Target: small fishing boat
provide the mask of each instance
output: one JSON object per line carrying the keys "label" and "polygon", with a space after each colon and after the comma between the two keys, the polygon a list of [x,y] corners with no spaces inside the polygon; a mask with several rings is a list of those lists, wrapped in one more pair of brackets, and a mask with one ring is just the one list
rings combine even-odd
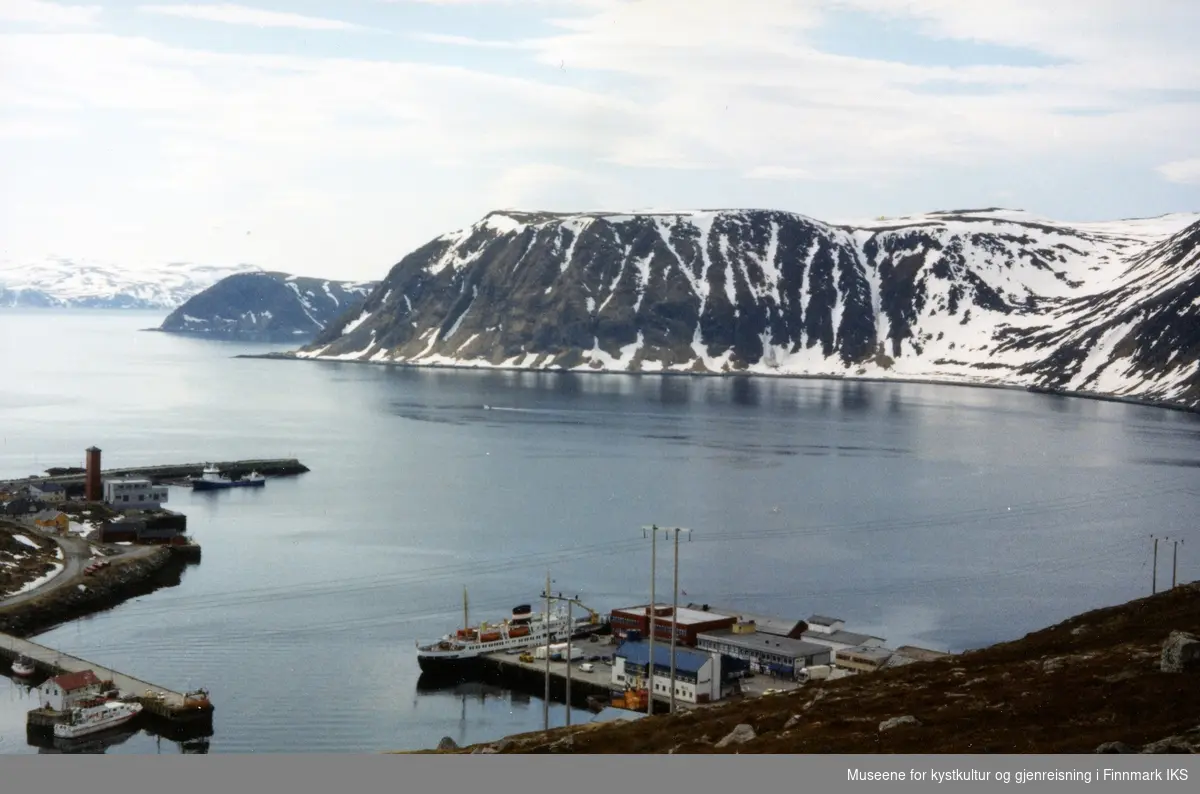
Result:
{"label": "small fishing boat", "polygon": [[27,678],[33,676],[36,672],[36,667],[34,661],[24,654],[20,654],[13,663],[11,669],[14,676],[22,678]]}
{"label": "small fishing boat", "polygon": [[240,487],[261,487],[265,485],[265,477],[257,472],[252,472],[246,477],[239,479],[232,479],[222,474],[216,464],[209,464],[204,467],[201,477],[191,479],[191,485],[194,491],[216,490]]}

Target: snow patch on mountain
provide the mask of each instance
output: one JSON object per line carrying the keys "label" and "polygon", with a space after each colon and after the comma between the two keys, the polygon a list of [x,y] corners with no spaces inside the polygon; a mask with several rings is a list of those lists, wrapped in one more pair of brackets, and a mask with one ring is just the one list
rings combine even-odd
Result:
{"label": "snow patch on mountain", "polygon": [[354,313],[328,326],[298,357],[423,365],[592,371],[745,373],[946,380],[1104,393],[1200,406],[1200,253],[1200,213],[1097,223],[1064,223],[1013,210],[986,207],[834,225],[793,213],[764,210],[588,213],[494,212],[470,227],[441,236],[402,259]]}

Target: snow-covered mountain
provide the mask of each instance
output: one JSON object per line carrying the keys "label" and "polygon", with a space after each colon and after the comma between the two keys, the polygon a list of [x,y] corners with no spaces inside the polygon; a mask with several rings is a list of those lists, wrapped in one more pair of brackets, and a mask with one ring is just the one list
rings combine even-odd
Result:
{"label": "snow-covered mountain", "polygon": [[344,315],[295,355],[310,358],[454,366],[581,370],[733,372],[951,380],[1094,392],[1200,406],[1200,213],[1106,223],[1060,223],[1013,211],[983,208],[835,225],[788,212],[744,210],[655,213],[594,213],[494,212],[466,229],[436,238],[399,261],[355,315]]}
{"label": "snow-covered mountain", "polygon": [[158,330],[213,338],[279,342],[302,342],[310,339],[343,314],[357,312],[363,300],[376,286],[376,282],[343,282],[296,276],[277,272],[256,272],[229,276],[191,298],[168,316]]}
{"label": "snow-covered mountain", "polygon": [[19,265],[0,261],[0,308],[96,308],[119,309],[174,309],[191,297],[232,273],[259,270],[251,265],[217,266],[180,262],[133,269],[113,265],[59,258],[48,258],[41,261]]}

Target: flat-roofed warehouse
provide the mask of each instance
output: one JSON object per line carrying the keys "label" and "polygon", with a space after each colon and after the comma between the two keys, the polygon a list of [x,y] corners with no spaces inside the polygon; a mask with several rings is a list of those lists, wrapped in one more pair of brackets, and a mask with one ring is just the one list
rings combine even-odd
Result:
{"label": "flat-roofed warehouse", "polygon": [[805,621],[795,619],[771,617],[752,613],[742,610],[704,604],[689,603],[687,608],[700,610],[726,616],[731,616],[736,618],[737,623],[743,623],[754,624],[756,632],[795,639],[801,639],[804,632],[808,631],[809,627]]}
{"label": "flat-roofed warehouse", "polygon": [[797,669],[830,663],[833,651],[830,647],[806,641],[762,633],[748,629],[748,624],[739,624],[739,629],[721,629],[700,633],[697,638],[697,648],[749,661],[760,668],[781,676],[794,677]]}
{"label": "flat-roofed warehouse", "polygon": [[[703,632],[730,627],[736,622],[734,617],[691,608],[680,607],[675,618],[677,627],[676,640],[677,645],[695,646],[697,635]],[[643,637],[649,637],[649,605],[642,605],[611,610],[610,621],[613,632],[619,637],[624,637],[631,631],[636,631]],[[672,622],[672,605],[658,605],[655,610],[655,641],[670,642]]]}

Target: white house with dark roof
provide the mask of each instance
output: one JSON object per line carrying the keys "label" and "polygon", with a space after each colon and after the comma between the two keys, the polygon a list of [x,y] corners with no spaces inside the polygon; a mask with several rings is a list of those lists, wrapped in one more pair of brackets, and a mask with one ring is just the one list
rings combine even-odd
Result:
{"label": "white house with dark roof", "polygon": [[66,501],[66,492],[64,487],[58,483],[50,482],[40,482],[42,483],[31,484],[28,488],[28,492],[31,498],[49,504],[58,504]]}

